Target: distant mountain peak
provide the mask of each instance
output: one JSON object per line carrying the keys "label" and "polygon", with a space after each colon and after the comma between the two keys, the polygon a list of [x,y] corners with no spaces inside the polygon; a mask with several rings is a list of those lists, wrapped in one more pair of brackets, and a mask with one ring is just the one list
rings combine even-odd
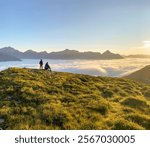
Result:
{"label": "distant mountain peak", "polygon": [[80,52],[76,50],[64,49],[66,50],[62,51],[63,52]]}
{"label": "distant mountain peak", "polygon": [[30,49],[24,52],[25,53],[34,53],[36,52]]}
{"label": "distant mountain peak", "polygon": [[9,46],[3,48],[10,48],[15,49],[13,47]]}
{"label": "distant mountain peak", "polygon": [[15,50],[16,52],[16,49],[10,46],[6,47],[4,47],[0,49],[1,50]]}
{"label": "distant mountain peak", "polygon": [[40,51],[42,52],[38,52],[41,53],[47,54],[47,51]]}
{"label": "distant mountain peak", "polygon": [[66,49],[63,51],[70,51],[70,49]]}
{"label": "distant mountain peak", "polygon": [[113,53],[109,50],[107,50],[102,54],[111,54]]}
{"label": "distant mountain peak", "polygon": [[0,61],[21,61],[19,58],[12,56],[11,55],[0,52]]}

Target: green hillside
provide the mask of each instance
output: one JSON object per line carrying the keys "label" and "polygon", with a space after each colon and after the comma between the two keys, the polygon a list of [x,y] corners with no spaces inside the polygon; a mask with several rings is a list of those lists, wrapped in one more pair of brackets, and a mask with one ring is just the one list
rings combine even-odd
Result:
{"label": "green hillside", "polygon": [[120,78],[98,77],[94,77],[86,75],[73,74],[69,73],[61,73],[57,72],[51,73],[48,71],[43,70],[27,69],[11,68],[4,71],[0,72],[0,129],[63,129],[100,129],[146,129],[150,130],[150,85],[146,85],[126,79]]}

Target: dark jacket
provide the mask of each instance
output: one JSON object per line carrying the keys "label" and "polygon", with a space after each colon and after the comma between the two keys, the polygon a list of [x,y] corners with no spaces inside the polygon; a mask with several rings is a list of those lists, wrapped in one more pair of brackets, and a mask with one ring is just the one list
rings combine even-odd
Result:
{"label": "dark jacket", "polygon": [[42,58],[39,63],[42,67],[43,63]]}
{"label": "dark jacket", "polygon": [[48,61],[45,65],[45,70],[48,70],[48,68],[51,72],[51,69],[48,63]]}

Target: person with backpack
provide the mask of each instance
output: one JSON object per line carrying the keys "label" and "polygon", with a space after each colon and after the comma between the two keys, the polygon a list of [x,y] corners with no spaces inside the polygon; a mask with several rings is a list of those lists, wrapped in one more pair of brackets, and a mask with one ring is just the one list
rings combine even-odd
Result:
{"label": "person with backpack", "polygon": [[45,70],[47,70],[52,71],[50,65],[49,66],[48,61],[45,65]]}
{"label": "person with backpack", "polygon": [[42,58],[39,63],[40,67],[40,69],[43,69],[43,63]]}

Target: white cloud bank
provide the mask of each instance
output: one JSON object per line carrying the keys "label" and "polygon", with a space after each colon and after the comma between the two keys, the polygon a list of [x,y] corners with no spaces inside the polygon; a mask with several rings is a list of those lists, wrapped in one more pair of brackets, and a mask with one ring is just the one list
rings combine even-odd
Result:
{"label": "white cloud bank", "polygon": [[[44,62],[48,61],[52,69],[52,70],[57,71],[68,72],[77,73],[100,76],[104,76],[119,77],[130,74],[131,73],[144,67],[145,66],[150,64],[150,59],[147,58],[143,59],[129,58],[125,58],[127,59],[115,60],[93,60],[95,61],[87,60],[44,60]],[[39,61],[37,60],[24,60],[20,62],[0,62],[0,70],[7,69],[5,68],[12,67],[19,67],[34,68],[38,68],[38,65]]]}

